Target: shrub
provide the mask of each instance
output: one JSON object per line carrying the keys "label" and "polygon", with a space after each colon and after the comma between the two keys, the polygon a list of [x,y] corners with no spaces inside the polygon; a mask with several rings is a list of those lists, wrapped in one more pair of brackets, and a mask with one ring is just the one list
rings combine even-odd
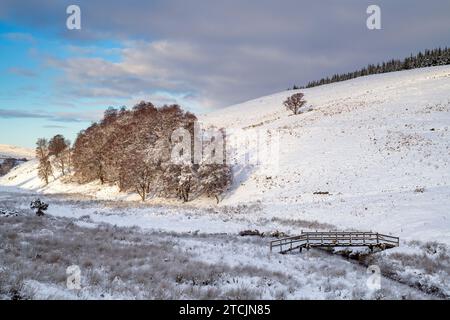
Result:
{"label": "shrub", "polygon": [[285,100],[283,104],[288,110],[292,111],[294,115],[296,115],[300,113],[300,108],[304,106],[305,105],[307,101],[303,99],[304,95],[303,93],[296,93]]}

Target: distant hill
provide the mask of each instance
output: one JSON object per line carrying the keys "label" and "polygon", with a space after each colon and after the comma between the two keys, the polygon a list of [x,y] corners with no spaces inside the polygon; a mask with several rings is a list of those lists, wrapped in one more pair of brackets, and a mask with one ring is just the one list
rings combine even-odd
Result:
{"label": "distant hill", "polygon": [[33,158],[34,158],[34,150],[10,145],[0,144],[0,177],[8,173],[15,167]]}
{"label": "distant hill", "polygon": [[0,158],[13,158],[18,159],[25,158],[29,160],[35,157],[34,150],[32,149],[15,146],[12,145],[0,144]]}

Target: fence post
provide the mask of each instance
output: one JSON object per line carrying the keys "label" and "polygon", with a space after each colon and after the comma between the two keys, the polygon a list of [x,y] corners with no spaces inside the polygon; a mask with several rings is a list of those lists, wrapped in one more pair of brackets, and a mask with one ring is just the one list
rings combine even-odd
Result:
{"label": "fence post", "polygon": [[377,244],[379,244],[379,235],[377,231],[376,236]]}

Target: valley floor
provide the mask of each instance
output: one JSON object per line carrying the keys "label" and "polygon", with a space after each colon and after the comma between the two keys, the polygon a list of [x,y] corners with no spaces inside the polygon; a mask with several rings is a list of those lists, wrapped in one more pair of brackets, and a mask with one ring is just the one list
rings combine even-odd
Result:
{"label": "valley floor", "polygon": [[[28,299],[276,299],[432,299],[449,297],[447,282],[450,263],[449,253],[446,245],[420,242],[403,243],[402,247],[375,254],[358,262],[320,250],[284,255],[269,252],[268,245],[269,237],[239,237],[238,230],[262,227],[263,217],[256,218],[258,210],[254,207],[223,208],[215,210],[160,206],[148,207],[136,203],[90,200],[80,196],[44,195],[12,188],[0,187],[0,209],[17,212],[18,216],[0,217],[1,252],[0,257],[0,294],[3,299],[17,298]],[[75,264],[81,269],[81,290],[75,290],[66,288],[66,268]],[[368,288],[368,264],[379,264],[382,274],[381,289],[375,290]],[[27,206],[36,196],[51,204],[45,217],[36,217]],[[305,229],[328,227],[320,224],[297,220],[297,224]],[[273,227],[280,225],[275,218]]]}

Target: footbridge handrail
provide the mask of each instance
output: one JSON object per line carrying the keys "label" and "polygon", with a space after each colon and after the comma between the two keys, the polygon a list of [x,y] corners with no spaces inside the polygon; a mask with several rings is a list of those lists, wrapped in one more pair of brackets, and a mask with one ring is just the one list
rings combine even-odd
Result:
{"label": "footbridge handrail", "polygon": [[316,247],[349,247],[364,246],[372,248],[377,247],[383,249],[395,247],[399,246],[399,237],[392,236],[373,232],[357,231],[328,231],[304,232],[302,231],[300,235],[270,241],[270,251],[272,252],[273,248],[279,247],[281,253],[297,249]]}

